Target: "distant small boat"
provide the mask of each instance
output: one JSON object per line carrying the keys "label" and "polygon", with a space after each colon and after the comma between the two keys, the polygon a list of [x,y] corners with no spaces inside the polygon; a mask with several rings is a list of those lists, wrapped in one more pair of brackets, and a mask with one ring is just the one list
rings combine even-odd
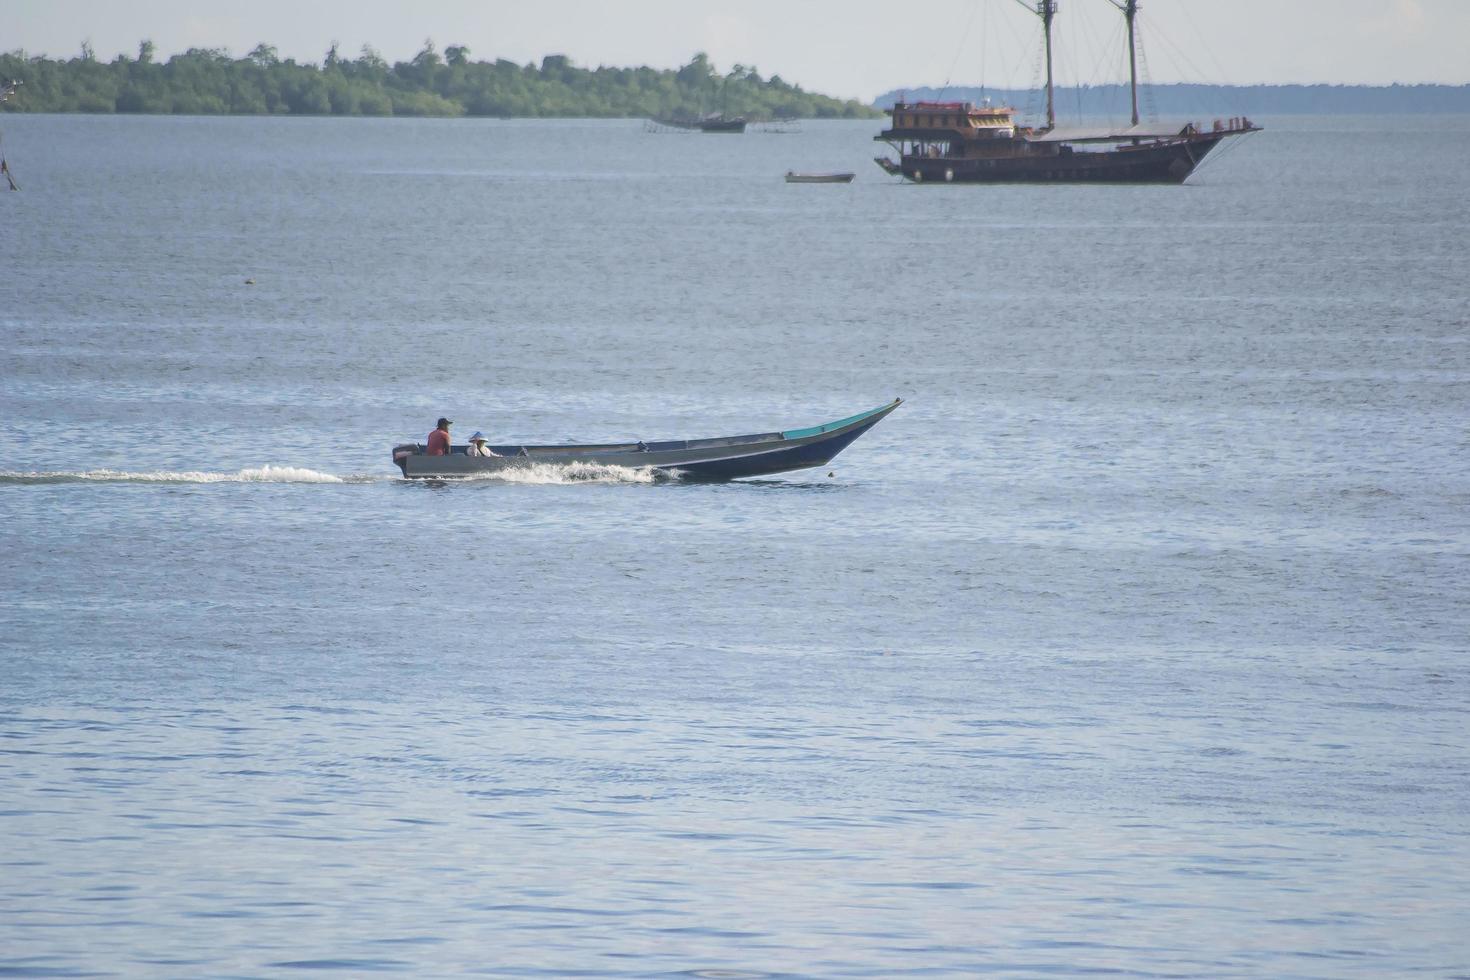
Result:
{"label": "distant small boat", "polygon": [[744,134],[747,124],[746,118],[740,117],[728,117],[718,114],[713,116],[706,117],[698,122],[698,128],[705,133],[719,133]]}
{"label": "distant small boat", "polygon": [[740,134],[745,132],[747,121],[742,117],[728,117],[718,113],[700,117],[683,116],[663,117],[656,117],[649,122],[656,128],[696,131],[707,133],[717,133]]}
{"label": "distant small boat", "polygon": [[799,173],[789,170],[785,176],[785,182],[790,183],[850,183],[856,175],[850,172]]}
{"label": "distant small boat", "polygon": [[669,471],[693,480],[726,480],[766,475],[824,465],[852,442],[899,406],[900,398],[885,405],[847,418],[821,425],[776,432],[708,439],[656,441],[609,444],[531,445],[499,445],[490,447],[495,456],[469,456],[464,445],[452,446],[448,455],[428,456],[422,444],[401,444],[393,448],[392,458],[405,477],[413,479],[461,478],[542,464],[565,465],[577,463]]}

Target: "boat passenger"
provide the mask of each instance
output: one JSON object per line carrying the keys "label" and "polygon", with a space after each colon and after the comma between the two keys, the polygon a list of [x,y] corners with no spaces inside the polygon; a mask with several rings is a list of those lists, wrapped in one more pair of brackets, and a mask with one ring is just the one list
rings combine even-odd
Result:
{"label": "boat passenger", "polygon": [[467,455],[474,457],[496,457],[497,455],[488,447],[486,438],[481,431],[476,431],[470,438],[466,451]]}
{"label": "boat passenger", "polygon": [[430,433],[427,439],[426,455],[439,456],[448,455],[451,450],[451,446],[449,429],[453,422],[442,417],[438,419],[436,429]]}

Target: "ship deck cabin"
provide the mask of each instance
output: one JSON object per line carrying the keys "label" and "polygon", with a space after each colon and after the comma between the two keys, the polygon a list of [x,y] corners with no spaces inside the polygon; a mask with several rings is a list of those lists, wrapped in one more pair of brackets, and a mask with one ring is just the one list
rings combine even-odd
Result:
{"label": "ship deck cabin", "polygon": [[888,111],[892,118],[891,126],[876,136],[875,140],[890,143],[903,155],[936,157],[1001,156],[1025,151],[1016,136],[1029,136],[1033,130],[1015,125],[1015,109],[1006,106],[976,105],[969,102],[920,102],[911,103],[899,102]]}
{"label": "ship deck cabin", "polygon": [[1009,107],[977,106],[968,102],[898,102],[888,111],[892,117],[891,127],[876,138],[887,141],[906,140],[932,141],[956,139],[963,140],[1009,139],[1015,136],[1014,109]]}

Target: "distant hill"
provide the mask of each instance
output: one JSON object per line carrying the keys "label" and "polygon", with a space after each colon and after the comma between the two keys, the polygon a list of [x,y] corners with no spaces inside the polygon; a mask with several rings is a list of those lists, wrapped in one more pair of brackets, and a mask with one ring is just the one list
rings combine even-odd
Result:
{"label": "distant hill", "polygon": [[[1403,85],[1381,86],[1335,85],[1281,85],[1219,86],[1191,84],[1163,84],[1140,88],[1140,109],[1144,115],[1177,116],[1213,116],[1247,114],[1350,114],[1457,113],[1470,112],[1470,85]],[[1044,93],[1036,90],[918,87],[891,91],[879,96],[873,105],[888,109],[901,96],[908,100],[980,101],[984,98],[1036,113],[1044,112]],[[1129,93],[1127,84],[1056,88],[1055,101],[1058,117],[1125,115],[1129,112]]]}
{"label": "distant hill", "polygon": [[0,82],[15,80],[23,83],[0,111],[181,114],[252,114],[543,117],[687,117],[719,112],[753,119],[868,118],[879,114],[868,105],[809,92],[775,75],[763,79],[754,68],[740,65],[721,75],[701,52],[680,69],[580,67],[563,55],[548,55],[538,64],[470,60],[468,47],[451,45],[441,55],[430,42],[410,61],[390,64],[366,45],[357,59],[340,57],[334,44],[320,65],[279,58],[275,48],[263,43],[240,59],[223,50],[194,48],[163,61],[155,60],[153,43],[144,40],[135,59],[120,56],[110,62],[99,62],[86,44],[79,56],[65,60],[28,56],[23,50],[0,54]]}

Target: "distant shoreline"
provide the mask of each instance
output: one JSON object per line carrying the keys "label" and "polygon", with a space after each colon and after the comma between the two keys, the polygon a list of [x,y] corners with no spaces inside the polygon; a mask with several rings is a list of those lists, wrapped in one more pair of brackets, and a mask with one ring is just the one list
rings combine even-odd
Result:
{"label": "distant shoreline", "polygon": [[275,48],[263,43],[240,59],[221,49],[194,48],[163,61],[156,60],[152,42],[143,41],[136,58],[100,62],[85,44],[81,55],[67,60],[28,56],[22,51],[0,53],[0,83],[14,80],[20,85],[0,112],[183,115],[251,115],[536,118],[649,118],[689,121],[720,117],[759,121],[807,118],[874,118],[880,115],[870,104],[813,93],[776,75],[762,77],[755,68],[738,65],[720,74],[702,51],[678,70],[577,66],[564,55],[546,55],[539,64],[472,60],[466,47],[451,44],[441,55],[430,42],[410,61],[390,64],[369,46],[356,59],[340,56],[334,44],[320,65],[279,58]]}
{"label": "distant shoreline", "polygon": [[[1353,85],[1230,85],[1160,84],[1139,89],[1143,113],[1217,115],[1281,113],[1285,114],[1470,113],[1470,85],[1425,84],[1377,86]],[[901,97],[909,101],[990,101],[1039,112],[1045,101],[1041,90],[955,86],[940,88],[922,86],[883,93],[872,103],[879,108],[889,108]],[[1120,115],[1129,112],[1129,93],[1127,84],[1056,88],[1054,96],[1059,114]]]}

